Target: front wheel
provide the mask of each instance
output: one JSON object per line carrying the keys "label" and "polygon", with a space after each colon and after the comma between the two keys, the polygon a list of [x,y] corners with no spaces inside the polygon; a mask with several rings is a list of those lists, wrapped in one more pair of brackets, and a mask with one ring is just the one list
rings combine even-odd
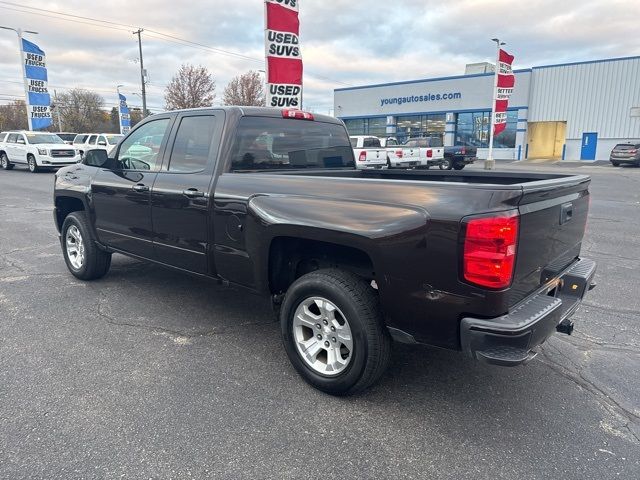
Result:
{"label": "front wheel", "polygon": [[336,269],[325,269],[306,274],[294,282],[287,292],[280,313],[281,331],[286,352],[295,369],[308,383],[320,390],[333,395],[350,395],[366,389],[378,381],[385,371],[389,362],[391,350],[391,340],[382,319],[376,293],[366,281],[354,274]]}
{"label": "front wheel", "polygon": [[9,160],[6,154],[4,152],[0,157],[0,164],[4,170],[11,170],[13,167],[13,165]]}
{"label": "front wheel", "polygon": [[110,267],[112,254],[99,249],[96,244],[84,212],[80,211],[71,213],[65,218],[61,232],[62,236],[61,240],[65,261],[70,272],[76,277],[82,280],[93,280],[103,277],[108,271]]}
{"label": "front wheel", "polygon": [[33,155],[29,155],[27,159],[28,167],[28,168],[31,173],[37,173],[39,170],[37,163],[34,156]]}

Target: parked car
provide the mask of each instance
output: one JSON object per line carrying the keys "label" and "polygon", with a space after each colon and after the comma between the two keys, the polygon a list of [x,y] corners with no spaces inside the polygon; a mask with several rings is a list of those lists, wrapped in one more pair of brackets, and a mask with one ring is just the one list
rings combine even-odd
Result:
{"label": "parked car", "polygon": [[423,163],[419,168],[429,168],[433,166],[438,166],[443,170],[444,158],[444,149],[442,139],[438,137],[419,137],[419,138],[410,138],[403,146],[409,149],[408,153],[409,157],[418,159]]}
{"label": "parked car", "polygon": [[75,149],[68,147],[62,139],[54,134],[46,132],[18,131],[8,131],[4,141],[0,143],[0,165],[6,170],[10,170],[17,164],[25,164],[30,171],[35,173],[41,169],[57,168],[76,163],[81,159]]}
{"label": "parked car", "polygon": [[610,162],[616,167],[622,165],[630,165],[640,166],[640,144],[626,143],[618,144],[612,149],[610,156]]}
{"label": "parked car", "polygon": [[477,148],[472,146],[444,146],[444,162],[441,166],[441,169],[445,169],[449,170],[453,169],[458,170],[462,170],[466,165],[474,163],[477,159]]}
{"label": "parked car", "polygon": [[351,136],[350,141],[356,160],[356,169],[376,169],[387,168],[388,160],[386,151],[382,146],[378,137],[372,136]]}
{"label": "parked car", "polygon": [[[359,170],[344,123],[331,117],[298,111],[251,107],[223,107],[167,112],[143,120],[123,140],[110,157],[102,150],[88,150],[82,163],[57,171],[54,188],[54,217],[66,265],[74,276],[85,281],[100,278],[108,272],[113,254],[118,252],[270,297],[279,317],[284,348],[295,369],[314,387],[335,395],[351,394],[374,384],[386,370],[391,354],[392,339],[462,351],[471,358],[494,365],[513,366],[528,362],[552,332],[570,333],[573,327],[570,318],[594,284],[595,262],[579,257],[589,205],[589,176],[552,173],[469,171],[454,177],[447,172],[411,170]],[[133,147],[146,137],[160,138],[160,150],[138,154]]]}
{"label": "parked car", "polygon": [[385,148],[388,157],[387,164],[388,168],[409,168],[423,166],[427,164],[427,160],[421,161],[418,156],[412,157],[412,150],[401,145],[395,137],[390,137],[388,138],[380,138],[381,145]]}
{"label": "parked car", "polygon": [[77,133],[61,132],[56,132],[55,134],[59,136],[65,143],[69,145],[73,145],[73,142],[77,135]]}
{"label": "parked car", "polygon": [[87,132],[83,134],[77,134],[73,141],[72,145],[77,149],[80,155],[83,155],[86,150],[90,149],[89,140],[93,141],[93,146],[95,146],[97,139],[97,135],[88,134]]}

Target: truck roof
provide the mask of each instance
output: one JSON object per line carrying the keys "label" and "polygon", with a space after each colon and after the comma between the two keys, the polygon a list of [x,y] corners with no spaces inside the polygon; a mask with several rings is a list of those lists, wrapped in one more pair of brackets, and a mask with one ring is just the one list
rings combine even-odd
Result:
{"label": "truck roof", "polygon": [[[250,116],[273,117],[282,118],[282,114],[283,110],[292,110],[290,109],[275,108],[269,107],[241,106],[217,106],[215,107],[209,107],[189,109],[177,110],[170,112],[197,111],[218,110],[222,110],[230,112],[238,113],[242,116]],[[314,120],[328,123],[341,124],[342,121],[332,116],[308,112],[313,115]]]}

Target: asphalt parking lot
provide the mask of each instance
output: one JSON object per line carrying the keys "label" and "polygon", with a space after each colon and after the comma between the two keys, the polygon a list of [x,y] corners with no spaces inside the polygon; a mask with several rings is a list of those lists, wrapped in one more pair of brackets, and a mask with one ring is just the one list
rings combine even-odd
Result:
{"label": "asphalt parking lot", "polygon": [[571,337],[554,335],[531,364],[513,369],[489,367],[464,360],[460,353],[397,345],[390,370],[381,383],[363,395],[336,399],[310,388],[296,375],[281,347],[278,328],[268,302],[245,293],[116,255],[109,275],[99,281],[84,284],[68,274],[63,260],[51,214],[53,173],[30,174],[26,170],[0,171],[0,478],[317,478],[560,478],[567,479],[640,478],[640,256],[640,169],[597,166],[571,168],[498,164],[500,168],[580,172],[593,175],[591,210],[582,254],[598,262],[597,286],[575,316],[576,330]]}

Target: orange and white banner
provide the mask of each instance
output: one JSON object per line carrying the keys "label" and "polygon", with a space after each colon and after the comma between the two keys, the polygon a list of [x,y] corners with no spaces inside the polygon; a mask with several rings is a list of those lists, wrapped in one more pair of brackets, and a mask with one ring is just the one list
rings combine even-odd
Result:
{"label": "orange and white banner", "polygon": [[266,100],[266,106],[288,108],[302,108],[302,80],[303,68],[299,38],[299,23],[298,12],[299,0],[265,0],[265,45],[267,85]]}

